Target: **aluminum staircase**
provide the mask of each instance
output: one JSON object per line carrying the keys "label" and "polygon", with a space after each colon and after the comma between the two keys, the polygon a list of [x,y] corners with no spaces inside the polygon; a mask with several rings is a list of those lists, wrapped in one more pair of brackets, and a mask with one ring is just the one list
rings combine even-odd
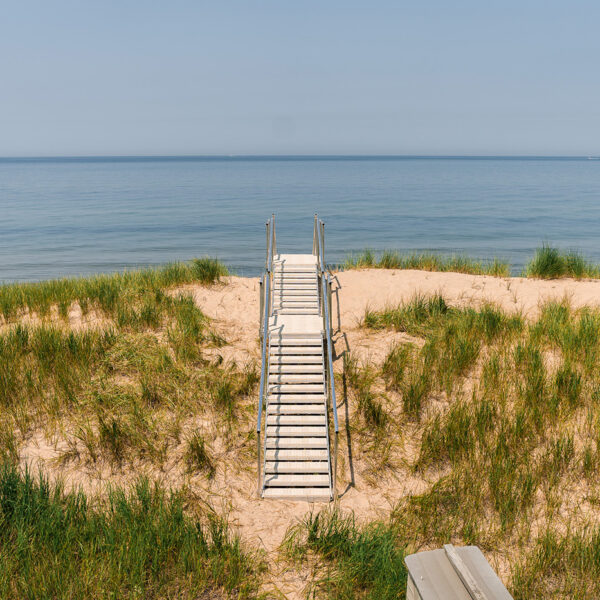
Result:
{"label": "aluminum staircase", "polygon": [[[267,267],[261,288],[261,330],[263,350],[258,426],[259,492],[262,497],[270,498],[313,501],[331,501],[335,495],[335,460],[333,466],[330,448],[328,402],[333,406],[335,434],[338,429],[331,361],[330,312],[330,282],[323,269],[322,254],[323,226],[315,221],[315,236],[312,254],[275,254],[274,217],[268,222]],[[260,439],[263,403],[266,407],[264,442],[264,461],[261,466],[260,451]]]}

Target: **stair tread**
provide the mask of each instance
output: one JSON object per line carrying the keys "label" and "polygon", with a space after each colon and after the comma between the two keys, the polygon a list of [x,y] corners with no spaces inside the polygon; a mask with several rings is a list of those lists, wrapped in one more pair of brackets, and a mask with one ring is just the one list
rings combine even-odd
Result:
{"label": "stair tread", "polygon": [[298,346],[322,346],[322,334],[320,333],[306,334],[300,335],[296,334],[292,337],[288,337],[272,335],[270,338],[270,346],[280,346],[282,347],[289,346],[293,347]]}
{"label": "stair tread", "polygon": [[279,425],[281,426],[286,425],[303,426],[314,425],[325,426],[326,422],[324,415],[291,415],[283,414],[277,415],[269,414],[267,417],[267,425]]}
{"label": "stair tread", "polygon": [[273,373],[269,373],[269,384],[284,384],[288,383],[293,384],[303,384],[322,383],[324,380],[324,375],[322,371],[319,373],[307,374]]}
{"label": "stair tread", "polygon": [[308,355],[293,355],[285,354],[283,355],[276,355],[272,357],[269,361],[270,365],[286,365],[291,364],[306,365],[310,364],[317,365],[322,365],[322,360],[320,357]]}
{"label": "stair tread", "polygon": [[269,356],[295,356],[302,355],[307,356],[316,355],[320,357],[323,355],[322,346],[278,346],[270,348]]}
{"label": "stair tread", "polygon": [[297,405],[291,404],[273,404],[269,403],[267,410],[267,415],[276,415],[319,414],[325,415],[325,407],[324,403],[316,404],[301,404]]}
{"label": "stair tread", "polygon": [[288,488],[283,487],[279,488],[268,488],[264,490],[263,495],[264,498],[296,501],[317,502],[328,502],[332,499],[330,493],[325,488]]}
{"label": "stair tread", "polygon": [[310,404],[318,402],[320,403],[324,403],[326,399],[325,394],[301,394],[293,393],[289,394],[281,393],[269,393],[267,396],[268,405],[287,404]]}
{"label": "stair tread", "polygon": [[265,466],[265,473],[270,474],[329,474],[329,464],[327,460],[319,461],[285,461],[280,460],[276,461],[266,461]]}
{"label": "stair tread", "polygon": [[296,394],[300,393],[309,395],[324,394],[324,388],[323,384],[277,384],[273,385],[270,385],[267,391],[267,395]]}
{"label": "stair tread", "polygon": [[305,460],[311,461],[322,460],[327,460],[328,456],[326,449],[267,449],[265,456],[266,461],[271,461],[280,460],[284,461]]}
{"label": "stair tread", "polygon": [[274,375],[279,374],[306,374],[323,373],[323,366],[320,364],[315,364],[301,365],[295,364],[291,365],[287,364],[271,364],[270,365],[269,373]]}
{"label": "stair tread", "polygon": [[270,438],[283,437],[325,437],[327,432],[325,423],[321,425],[267,425],[266,432],[266,436]]}
{"label": "stair tread", "polygon": [[327,449],[327,439],[325,436],[319,437],[315,436],[311,437],[271,438],[266,438],[266,449],[325,449]]}
{"label": "stair tread", "polygon": [[265,487],[285,486],[287,487],[306,486],[329,486],[329,476],[320,474],[267,474],[265,477]]}

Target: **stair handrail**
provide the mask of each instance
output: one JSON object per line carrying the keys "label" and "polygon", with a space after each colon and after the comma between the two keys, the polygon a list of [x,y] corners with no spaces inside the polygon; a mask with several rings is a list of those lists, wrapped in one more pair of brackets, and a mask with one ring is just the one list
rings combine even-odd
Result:
{"label": "stair handrail", "polygon": [[273,214],[270,220],[266,223],[267,233],[267,254],[263,288],[264,298],[264,311],[262,315],[263,319],[261,362],[261,372],[257,424],[257,448],[258,480],[257,486],[259,497],[261,494],[261,458],[260,454],[261,443],[260,443],[262,423],[262,414],[264,401],[265,381],[265,374],[267,362],[267,352],[270,308],[272,304],[271,299],[272,289],[272,270],[273,254],[275,239],[275,217]]}
{"label": "stair handrail", "polygon": [[324,258],[324,221],[316,221],[316,229],[315,233],[317,234],[316,244],[318,268],[320,272],[321,288],[321,302],[324,325],[323,323],[327,352],[327,378],[329,390],[329,396],[332,408],[335,438],[334,457],[333,455],[334,463],[332,470],[332,489],[334,501],[337,496],[336,488],[337,470],[337,454],[339,427],[338,420],[333,367],[331,331],[330,324],[330,308],[328,288],[330,284],[329,278],[325,275],[326,264]]}
{"label": "stair handrail", "polygon": [[331,395],[335,434],[339,432],[337,410],[335,392],[335,388],[333,378],[333,368],[331,335],[330,328],[328,295],[326,288],[326,283],[327,279],[325,273],[325,265],[323,252],[324,240],[324,222],[320,221],[319,251],[320,255],[320,270],[322,282],[321,291],[324,314],[324,327],[327,344],[327,351],[328,369],[331,376],[329,379],[329,384]]}

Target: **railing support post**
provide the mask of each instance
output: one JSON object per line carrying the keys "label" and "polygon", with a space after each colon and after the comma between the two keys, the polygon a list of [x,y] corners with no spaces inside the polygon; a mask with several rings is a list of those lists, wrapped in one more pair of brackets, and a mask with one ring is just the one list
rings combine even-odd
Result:
{"label": "railing support post", "polygon": [[264,273],[259,282],[260,305],[259,314],[259,338],[262,343],[263,332],[264,306],[264,281],[265,277]]}
{"label": "railing support post", "polygon": [[261,354],[262,360],[261,365],[260,388],[256,431],[257,435],[257,491],[260,498],[262,489],[261,482],[261,441],[262,415],[265,392],[265,387],[268,387],[268,334],[269,318],[271,309],[272,271],[272,263],[274,251],[275,237],[275,224],[273,215],[270,223],[267,223],[267,231],[266,235],[267,245],[267,254],[265,270],[261,287],[261,321],[262,331],[261,346],[262,350]]}
{"label": "railing support post", "polygon": [[332,474],[333,482],[333,497],[334,501],[337,500],[338,495],[337,494],[337,474],[338,452],[338,440],[339,436],[338,431],[335,431],[334,446],[334,459],[333,476]]}
{"label": "railing support post", "polygon": [[266,227],[266,251],[265,268],[265,272],[268,268],[269,262],[269,250],[270,228],[270,221],[267,221],[265,225]]}
{"label": "railing support post", "polygon": [[276,239],[275,214],[272,214],[272,249],[271,258],[275,255],[277,254]]}
{"label": "railing support post", "polygon": [[332,293],[332,284],[331,280],[328,276],[326,277],[327,285],[328,300],[329,310],[329,324],[330,332],[333,332],[333,326],[332,328],[333,318]]}
{"label": "railing support post", "polygon": [[258,474],[257,487],[257,492],[259,499],[261,495],[261,440],[261,436],[260,432],[257,432],[257,470]]}

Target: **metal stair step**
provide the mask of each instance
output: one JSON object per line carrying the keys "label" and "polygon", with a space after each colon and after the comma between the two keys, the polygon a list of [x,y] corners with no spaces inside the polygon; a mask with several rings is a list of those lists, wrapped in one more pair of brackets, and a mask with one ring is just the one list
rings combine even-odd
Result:
{"label": "metal stair step", "polygon": [[281,486],[286,487],[315,487],[322,486],[329,487],[330,483],[328,475],[316,474],[271,474],[265,476],[265,487],[277,487]]}
{"label": "metal stair step", "polygon": [[317,374],[294,374],[284,373],[278,374],[269,373],[269,384],[295,384],[324,383],[324,375],[321,369]]}
{"label": "metal stair step", "polygon": [[268,425],[266,429],[266,437],[314,437],[326,436],[326,427],[324,422],[321,426],[304,425],[292,426],[272,425]]}
{"label": "metal stair step", "polygon": [[314,315],[318,317],[319,313],[318,309],[291,309],[287,308],[279,309],[275,308],[273,311],[274,314],[281,315]]}
{"label": "metal stair step", "polygon": [[326,424],[325,415],[308,415],[304,414],[298,415],[290,414],[267,414],[267,426],[306,426],[315,425],[324,427]]}
{"label": "metal stair step", "polygon": [[328,502],[331,500],[331,496],[328,490],[324,488],[285,488],[268,488],[264,490],[263,495],[264,498],[273,499],[277,499],[293,501],[320,502]]}
{"label": "metal stair step", "polygon": [[265,473],[270,474],[294,474],[298,473],[305,474],[329,474],[329,465],[328,461],[267,461],[265,464]]}
{"label": "metal stair step", "polygon": [[323,373],[323,366],[319,364],[276,364],[270,363],[269,373],[272,374],[295,373]]}
{"label": "metal stair step", "polygon": [[269,403],[267,410],[267,415],[300,415],[298,414],[306,415],[310,414],[325,415],[325,403],[315,404],[301,404],[297,405],[291,404],[273,404]]}
{"label": "metal stair step", "polygon": [[272,449],[266,451],[265,458],[266,461],[274,461],[278,460],[285,461],[315,461],[322,460],[326,461],[328,458],[328,454],[326,449]]}
{"label": "metal stair step", "polygon": [[[292,295],[289,296],[284,294],[282,295],[274,296],[273,301],[273,306],[280,304],[285,304],[291,306],[299,306],[302,304],[315,304],[320,307],[318,296],[314,295],[310,295],[308,294],[304,296]],[[291,303],[287,301],[291,299]]]}
{"label": "metal stair step", "polygon": [[288,304],[291,306],[299,306],[305,304],[318,304],[318,298],[314,297],[304,296],[306,297],[296,297],[292,296],[288,297],[284,296],[282,297],[278,297],[274,299],[274,304]]}
{"label": "metal stair step", "polygon": [[285,393],[268,393],[267,398],[270,407],[271,404],[301,404],[324,403],[326,398],[321,389],[321,393],[313,394]]}
{"label": "metal stair step", "polygon": [[273,304],[274,308],[299,308],[318,308],[318,302],[315,300],[300,300],[288,301],[284,300],[280,301],[276,299]]}
{"label": "metal stair step", "polygon": [[328,445],[327,437],[323,436],[321,437],[291,437],[287,438],[271,437],[266,439],[266,449],[327,449]]}
{"label": "metal stair step", "polygon": [[270,356],[274,356],[281,357],[279,356],[317,355],[322,357],[322,346],[310,345],[305,346],[274,346],[270,348]]}
{"label": "metal stair step", "polygon": [[268,393],[269,395],[273,394],[300,393],[323,393],[323,384],[316,384],[312,383],[301,385],[303,384],[273,384],[269,383]]}
{"label": "metal stair step", "polygon": [[270,358],[269,363],[271,365],[322,365],[322,360],[319,356],[303,355],[291,355],[288,354],[284,355],[277,355]]}
{"label": "metal stair step", "polygon": [[292,290],[282,290],[275,292],[274,290],[273,297],[275,301],[283,299],[300,299],[319,300],[318,294],[314,291]]}
{"label": "metal stair step", "polygon": [[302,336],[295,334],[294,337],[271,336],[270,343],[270,347],[281,346],[295,346],[322,345],[322,337],[320,333],[318,334],[306,334]]}

